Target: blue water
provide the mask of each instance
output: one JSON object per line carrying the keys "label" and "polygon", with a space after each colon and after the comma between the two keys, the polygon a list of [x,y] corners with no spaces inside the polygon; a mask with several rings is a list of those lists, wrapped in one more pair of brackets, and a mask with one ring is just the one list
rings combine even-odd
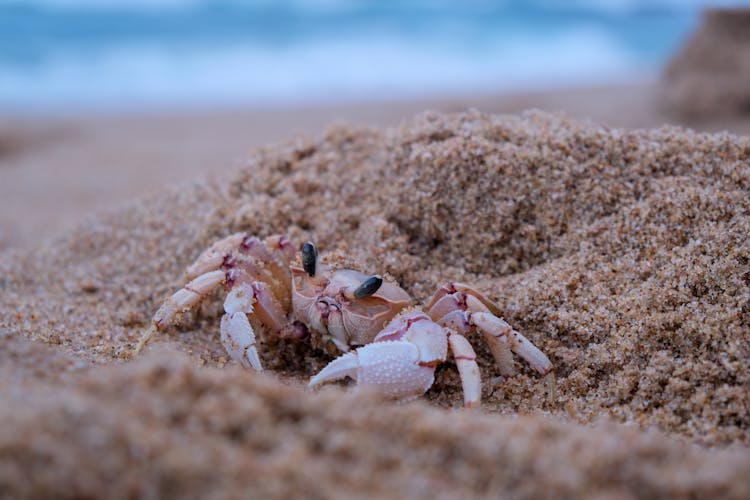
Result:
{"label": "blue water", "polygon": [[0,109],[51,109],[71,107],[114,107],[227,104],[276,105],[353,100],[413,98],[551,88],[568,85],[609,82],[656,73],[697,22],[698,7],[690,2],[645,0],[592,1],[453,1],[421,2],[320,0],[315,1],[87,0],[0,0]]}

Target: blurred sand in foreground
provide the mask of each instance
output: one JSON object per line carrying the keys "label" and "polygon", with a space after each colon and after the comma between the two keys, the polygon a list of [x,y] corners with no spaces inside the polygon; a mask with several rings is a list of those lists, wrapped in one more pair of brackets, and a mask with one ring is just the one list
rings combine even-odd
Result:
{"label": "blurred sand in foreground", "polygon": [[[10,247],[30,248],[71,228],[91,214],[119,206],[145,193],[161,190],[164,186],[192,179],[241,164],[252,148],[284,141],[300,134],[317,137],[333,122],[382,127],[392,126],[422,110],[458,111],[473,108],[492,113],[515,113],[531,107],[553,112],[562,111],[572,118],[589,119],[608,126],[629,128],[656,127],[676,121],[661,111],[656,85],[641,85],[579,89],[435,101],[411,101],[279,109],[234,109],[74,115],[51,117],[0,117],[0,249]],[[699,131],[729,131],[740,134],[750,134],[750,121],[737,119],[733,121],[688,123]]]}

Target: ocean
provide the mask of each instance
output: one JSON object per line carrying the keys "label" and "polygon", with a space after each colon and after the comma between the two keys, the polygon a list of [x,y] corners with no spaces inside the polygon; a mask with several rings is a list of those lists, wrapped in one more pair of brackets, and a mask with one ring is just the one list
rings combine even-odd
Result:
{"label": "ocean", "polygon": [[697,23],[701,3],[673,0],[561,1],[388,1],[300,0],[288,1],[128,0],[0,0],[0,110],[41,110],[47,109],[232,105],[271,106],[350,101],[446,97],[471,93],[486,94],[616,82],[653,77]]}

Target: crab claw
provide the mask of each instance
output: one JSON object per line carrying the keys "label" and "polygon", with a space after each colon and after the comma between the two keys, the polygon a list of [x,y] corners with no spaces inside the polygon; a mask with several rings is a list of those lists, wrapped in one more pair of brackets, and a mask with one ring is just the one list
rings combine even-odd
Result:
{"label": "crab claw", "polygon": [[343,378],[348,376],[356,380],[358,386],[367,386],[387,396],[399,399],[409,399],[417,397],[425,393],[434,381],[435,364],[421,364],[419,350],[413,343],[406,341],[383,341],[366,345],[343,355],[332,361],[310,380],[309,386],[314,387],[326,382]]}

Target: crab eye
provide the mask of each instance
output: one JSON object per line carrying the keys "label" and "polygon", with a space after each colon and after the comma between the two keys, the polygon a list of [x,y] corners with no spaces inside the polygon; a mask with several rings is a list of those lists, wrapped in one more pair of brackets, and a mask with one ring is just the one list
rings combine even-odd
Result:
{"label": "crab eye", "polygon": [[383,282],[382,278],[376,275],[373,275],[367,279],[358,286],[354,292],[354,297],[358,299],[365,298],[370,296],[374,294],[381,286]]}
{"label": "crab eye", "polygon": [[316,264],[317,260],[318,252],[314,244],[310,242],[305,242],[301,248],[302,258],[302,263],[304,271],[311,277],[315,276],[316,270]]}

